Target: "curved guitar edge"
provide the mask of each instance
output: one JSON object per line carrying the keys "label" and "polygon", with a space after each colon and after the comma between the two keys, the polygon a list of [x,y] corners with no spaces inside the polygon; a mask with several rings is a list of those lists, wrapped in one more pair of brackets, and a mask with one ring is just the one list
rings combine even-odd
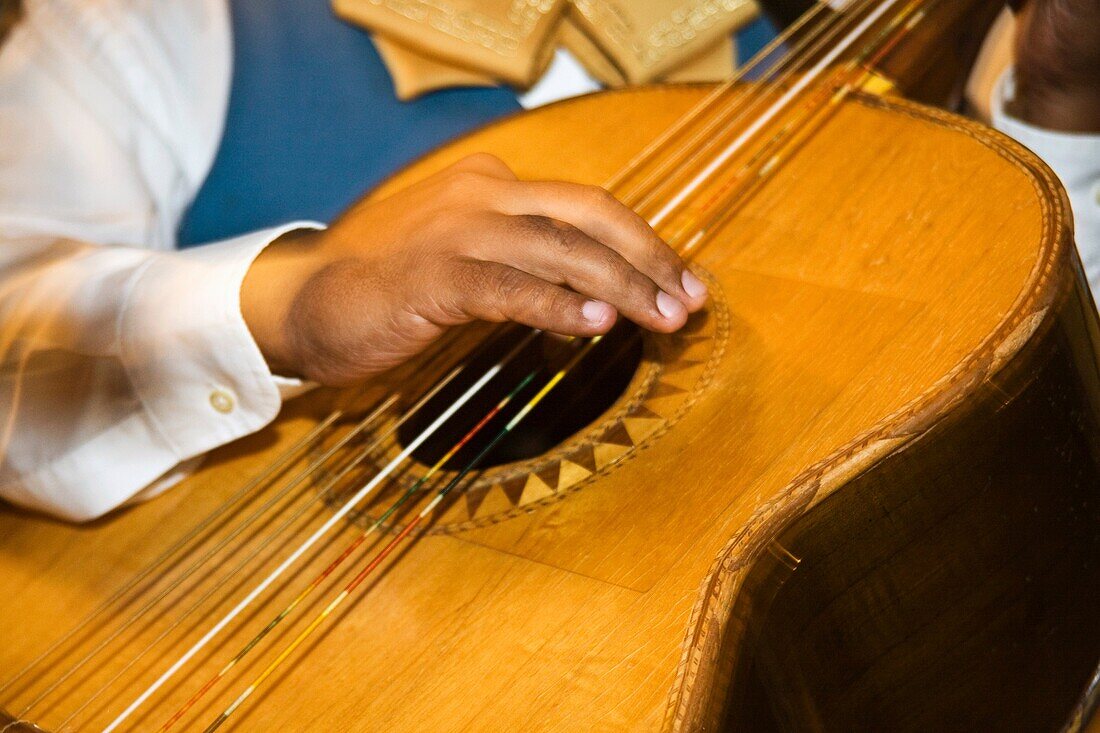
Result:
{"label": "curved guitar edge", "polygon": [[947,126],[981,141],[1029,172],[1046,211],[1044,239],[1033,276],[997,329],[932,390],[794,480],[727,543],[713,563],[693,610],[665,720],[666,730],[910,730],[1001,729],[1008,721],[1035,730],[1084,730],[1099,701],[1100,622],[1088,602],[1100,592],[1100,509],[1095,490],[1100,483],[1100,325],[1072,240],[1065,193],[1048,167],[1021,145],[972,121],[904,101],[863,98],[859,100]]}

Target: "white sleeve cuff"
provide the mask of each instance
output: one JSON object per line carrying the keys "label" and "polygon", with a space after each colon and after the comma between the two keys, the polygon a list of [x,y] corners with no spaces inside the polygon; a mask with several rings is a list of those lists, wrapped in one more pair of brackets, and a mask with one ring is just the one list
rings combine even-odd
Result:
{"label": "white sleeve cuff", "polygon": [[245,323],[240,308],[240,288],[246,273],[256,256],[274,240],[291,230],[324,228],[315,222],[296,222],[192,249],[153,256],[134,280],[119,323],[121,358],[134,390],[149,419],[168,449],[182,461],[260,429],[275,417],[281,405],[282,392]]}
{"label": "white sleeve cuff", "polygon": [[317,383],[298,378],[294,378],[277,375],[273,375],[272,379],[278,390],[283,402],[294,398],[311,390],[317,386]]}

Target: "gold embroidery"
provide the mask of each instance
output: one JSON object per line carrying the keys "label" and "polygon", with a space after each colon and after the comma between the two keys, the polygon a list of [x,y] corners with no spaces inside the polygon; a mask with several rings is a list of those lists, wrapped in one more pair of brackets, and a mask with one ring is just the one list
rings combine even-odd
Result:
{"label": "gold embroidery", "polygon": [[460,9],[435,0],[370,0],[370,4],[386,9],[414,22],[423,24],[465,43],[473,43],[503,56],[515,57],[522,40],[528,37],[542,18],[554,8],[554,0],[513,0],[507,12],[507,22],[501,22],[492,16],[467,9]]}
{"label": "gold embroidery", "polygon": [[678,7],[657,23],[640,33],[632,25],[618,4],[607,0],[572,0],[573,6],[595,27],[599,28],[610,37],[617,46],[630,51],[641,65],[653,68],[672,52],[696,40],[702,32],[712,27],[720,20],[733,14],[743,14],[746,18],[756,13],[754,0],[698,0]]}

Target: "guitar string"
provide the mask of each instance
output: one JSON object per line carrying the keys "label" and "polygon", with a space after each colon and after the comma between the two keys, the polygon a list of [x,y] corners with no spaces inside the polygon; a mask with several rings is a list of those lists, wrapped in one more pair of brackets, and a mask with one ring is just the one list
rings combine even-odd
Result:
{"label": "guitar string", "polygon": [[[341,554],[335,563],[320,574],[307,586],[302,595],[293,600],[288,608],[278,614],[272,622],[255,637],[236,655],[190,700],[171,718],[162,730],[166,730],[177,720],[215,683],[222,678],[263,638],[292,611],[294,607],[334,570],[337,565],[349,556],[361,543],[372,532],[406,501],[419,487],[421,483],[436,472],[442,463],[431,468],[425,476],[392,504],[377,522]],[[465,438],[453,447],[443,460],[447,460],[473,436],[469,433]],[[475,433],[499,410],[494,410],[474,428]],[[773,40],[773,48],[766,48],[760,53],[767,56],[777,45]],[[816,53],[821,44],[820,42],[807,53]],[[804,16],[802,25],[814,13],[810,12]],[[619,175],[611,180],[622,180],[623,176]],[[633,159],[636,164],[642,156]],[[714,98],[713,93],[708,99]],[[698,114],[691,117],[697,118]]]}
{"label": "guitar string", "polygon": [[[474,458],[400,531],[333,599],[268,665],[220,715],[203,732],[212,733],[217,730],[310,635],[324,622],[385,559],[399,543],[409,536],[415,527],[439,505],[448,493],[458,485],[466,475],[473,471],[498,443],[508,435],[550,392],[598,341],[598,337],[589,342],[564,369],[558,372],[490,442],[478,455]],[[908,13],[920,7],[919,0],[912,3],[896,17],[879,39],[906,22]],[[894,47],[895,43],[884,44],[884,55]],[[924,16],[923,12],[913,18],[917,23]],[[910,23],[906,30],[910,30],[916,23]],[[864,79],[868,75],[864,67]]]}
{"label": "guitar string", "polygon": [[[842,66],[836,68],[832,75],[841,80],[833,85],[823,84],[809,93],[811,97],[823,96],[830,98],[819,105],[811,104],[802,106],[794,117],[786,122],[764,145],[756,150],[742,168],[728,181],[702,201],[693,204],[688,208],[703,211],[714,207],[718,200],[725,198],[739,181],[758,186],[765,180],[767,173],[775,169],[782,161],[782,152],[798,145],[812,134],[824,120],[813,120],[816,116],[834,109],[852,91],[863,89],[876,73],[875,66],[891,52],[910,29],[906,28],[903,33],[890,37],[903,23],[917,23],[938,0],[928,0],[928,4],[917,12],[919,3],[911,3],[883,28],[872,42],[867,44],[862,51]],[[714,220],[715,223],[699,229],[685,245],[687,252],[709,231],[719,227],[737,208],[724,207],[725,218]],[[746,181],[746,177],[755,169],[758,175],[754,181]],[[685,225],[672,234],[678,236],[687,234]],[[737,195],[736,201],[743,204],[747,196]],[[793,141],[787,141],[787,135],[797,133]],[[859,73],[857,80],[847,75]]]}
{"label": "guitar string", "polygon": [[659,200],[663,193],[674,188],[681,175],[702,160],[707,160],[709,155],[733,131],[766,103],[774,91],[795,77],[799,70],[837,38],[846,29],[846,22],[851,23],[870,7],[877,0],[854,0],[843,16],[829,26],[825,26],[813,37],[808,39],[797,56],[789,55],[779,62],[785,73],[775,82],[753,86],[749,93],[750,103],[728,109],[695,132],[682,148],[687,152],[681,156],[670,156],[646,177],[646,183],[653,183],[643,198],[635,204],[636,210],[643,213]]}
{"label": "guitar string", "polygon": [[[261,552],[308,510],[328,498],[328,494],[342,479],[385,444],[391,437],[395,437],[397,432],[406,421],[416,414],[443,389],[451,382],[458,372],[453,369],[448,377],[434,386],[426,393],[396,421],[329,478],[317,491],[317,495],[283,522],[257,550]],[[105,692],[142,657],[159,643],[194,611],[200,607],[205,599],[201,599],[183,613],[181,617],[144,648],[86,701],[69,715],[60,725],[64,726],[82,712],[95,699]],[[254,553],[240,562],[227,576],[220,581],[219,585],[248,565],[255,555]],[[476,349],[466,360],[467,364],[479,357],[484,349]],[[337,445],[322,459],[326,461],[343,445]]]}
{"label": "guitar string", "polygon": [[316,495],[283,520],[270,536],[246,555],[210,589],[181,614],[166,628],[105,682],[59,724],[59,728],[64,728],[115,684],[149,652],[176,630],[216,592],[228,581],[244,569],[262,552],[271,548],[277,538],[281,536],[310,510],[314,512],[307,520],[307,526],[319,516],[323,508],[322,502],[326,501],[333,489],[373,451],[383,446],[394,431],[390,430],[374,441],[358,455],[354,455],[331,476],[318,487]]}
{"label": "guitar string", "polygon": [[[68,667],[65,673],[55,679],[20,711],[19,716],[23,717],[69,679],[135,623],[146,615],[151,609],[191,576],[248,527],[251,522],[263,514],[273,505],[286,496],[308,474],[304,469],[282,490],[272,497],[226,537],[221,540],[195,563],[181,574],[179,579],[160,591],[152,598],[135,614],[127,617],[118,627],[75,663]],[[347,442],[364,429],[389,406],[394,398],[390,398],[387,403],[382,405],[319,459],[309,467],[316,467],[321,461],[334,454]]]}
{"label": "guitar string", "polygon": [[[248,563],[262,552],[271,548],[290,526],[312,509],[319,509],[319,503],[325,500],[337,481],[355,467],[357,461],[354,457],[342,466],[336,473],[317,488],[315,495],[307,497],[306,503],[296,509],[279,524],[270,536],[254,547],[238,561],[236,565],[222,575],[216,583],[181,613],[177,615],[163,631],[134,656],[110,679],[94,693],[59,726],[62,727],[96,699],[170,633],[178,628],[197,610],[239,572],[247,567]],[[303,495],[297,495],[285,509],[290,509]],[[248,539],[239,546],[244,547],[248,545]],[[347,443],[342,440],[337,449]],[[160,617],[154,617],[151,622],[156,622]],[[282,516],[276,513],[271,519]],[[355,430],[355,435],[359,434],[361,430]],[[350,440],[353,436],[343,436]],[[334,455],[335,451],[327,455]]]}
{"label": "guitar string", "polygon": [[[336,410],[281,454],[262,472],[248,481],[245,485],[154,560],[144,569],[123,584],[81,621],[66,632],[0,687],[0,694],[8,691],[12,686],[90,623],[100,616],[129,591],[204,531],[242,498],[264,483],[286,465],[302,450],[313,443],[331,425],[340,418],[340,414]],[[14,690],[18,695],[20,690]]]}
{"label": "guitar string", "polygon": [[[677,156],[665,156],[642,180],[639,187],[646,193],[635,205],[641,210],[651,204],[665,188],[674,183],[676,173],[707,147],[721,140],[726,131],[751,112],[774,88],[781,87],[793,78],[803,66],[852,19],[852,13],[832,13],[818,25],[812,28],[810,34],[798,43],[798,53],[786,53],[780,56],[768,71],[769,78],[763,79],[764,83],[750,84],[742,93],[747,103],[735,106],[724,107],[703,126],[697,126],[680,146]],[[813,9],[819,13],[830,11],[828,3],[820,3]],[[858,3],[865,4],[876,0],[853,0],[853,10]],[[771,55],[775,49],[765,48],[759,53]],[[811,15],[812,11],[805,14],[804,18]]]}
{"label": "guitar string", "polygon": [[[758,54],[757,58],[744,67],[732,80],[721,86],[706,100],[704,102],[697,111],[702,111],[702,107],[705,107],[707,102],[711,101],[713,97],[725,91],[727,91],[729,86],[740,78],[751,69],[752,69],[759,58],[765,57],[775,50],[783,41],[786,36],[780,35],[765,47],[760,54]],[[792,32],[802,26],[810,19],[814,17],[818,13],[827,9],[827,5],[818,5],[802,17],[792,26],[791,31]],[[13,681],[22,675],[22,673],[11,680],[10,680],[2,687],[0,687],[0,692],[4,691]],[[658,143],[663,142],[667,138],[669,133],[675,132],[675,125],[674,128],[667,131],[663,137],[656,142]],[[138,576],[138,579],[145,576],[155,568],[156,562],[153,562],[154,567],[149,568]],[[176,546],[165,552],[165,555],[169,555],[178,548]],[[114,597],[114,596],[103,604],[108,605]],[[688,118],[692,118],[694,112],[688,115]],[[119,591],[124,592],[129,588],[124,588]],[[657,146],[651,145],[650,149]],[[41,660],[35,660],[32,665],[36,662]],[[180,542],[179,544],[184,544],[184,542]],[[49,653],[48,649],[45,654]],[[232,502],[227,502],[228,504]]]}
{"label": "guitar string", "polygon": [[[126,625],[135,621],[211,559],[230,542],[246,530],[269,509],[283,499],[297,486],[322,467],[324,463],[349,441],[362,432],[394,405],[400,395],[395,393],[372,406],[368,415],[337,443],[302,470],[212,548],[206,551],[186,569],[170,584],[124,622],[123,627],[115,632],[113,638],[124,631]],[[153,571],[173,553],[199,534],[209,522],[203,521],[189,532],[185,539],[175,544],[111,596],[116,599]],[[284,465],[297,454],[297,449],[318,439],[320,432],[331,426],[344,415],[344,410],[335,410],[289,450],[276,459],[276,465]],[[250,481],[228,501],[219,506],[210,516],[214,517],[221,514],[235,503],[235,499],[253,490],[273,473],[270,467],[258,477]],[[102,613],[102,604],[50,648],[55,649]],[[427,369],[447,355],[445,349],[440,349],[428,358],[423,368]],[[24,708],[22,715],[37,704],[52,691],[56,684],[42,693]],[[20,672],[19,677],[50,654],[48,649]],[[88,662],[95,653],[102,650],[102,645],[75,665],[76,669]]]}
{"label": "guitar string", "polygon": [[[26,666],[23,670],[0,687],[0,692],[4,691],[20,678],[31,668],[35,666],[94,618],[107,609],[114,601],[151,572],[202,530],[204,526],[200,524],[186,537],[164,553],[147,568],[128,583],[121,588],[83,621]],[[680,128],[694,119],[698,113],[703,112],[713,100],[724,93],[753,66],[750,62],[741,72],[728,82],[718,87],[708,98],[646,149],[641,155],[646,155],[659,147]],[[792,32],[827,7],[819,4],[811,11],[805,14],[792,28]],[[780,45],[784,36],[779,36],[761,51],[757,58],[764,58]],[[229,500],[211,516],[211,519],[228,510],[238,497],[248,492],[243,489],[239,494]],[[280,458],[262,475],[249,484],[246,489],[252,489],[265,478],[267,473],[273,472],[282,459]],[[333,421],[339,416],[330,416],[325,423]],[[635,159],[632,163],[636,165],[642,161]],[[624,171],[629,170],[632,164],[628,164]],[[605,186],[613,185],[613,181]]]}
{"label": "guitar string", "polygon": [[318,587],[411,497],[465,446],[522,391],[535,377],[540,369],[532,371],[457,442],[422,476],[405,490],[391,506],[362,532],[280,612],[189,699],[158,730],[167,732],[178,720],[243,659],[303,601]]}
{"label": "guitar string", "polygon": [[[388,412],[400,397],[399,393],[387,397],[374,407],[371,412],[292,479],[290,484],[247,519],[229,536],[224,538],[202,558],[189,568],[184,577],[176,579],[168,590],[173,590],[204,563],[215,555],[300,482],[313,477],[343,448]],[[431,387],[386,430],[378,435],[347,464],[335,474],[310,497],[308,502],[283,521],[256,549],[257,553],[265,549],[312,506],[326,499],[328,490],[370,455],[426,404],[456,378],[465,364],[460,362],[449,370],[445,377]],[[92,699],[102,694],[123,672],[134,664],[169,633],[185,621],[202,603],[195,603],[182,614],[153,641],[148,644],[126,666],[122,671],[94,693]],[[88,655],[30,704],[28,709],[36,705],[76,670],[86,664],[111,641],[116,638],[130,625],[138,619],[135,617],[127,620],[105,643]],[[435,363],[448,355],[442,349],[424,363],[423,369],[430,370]],[[246,566],[253,555],[242,561],[227,575],[227,579]],[[167,595],[166,591],[148,604],[143,612]],[[481,348],[467,355],[467,359],[476,359],[482,352]],[[91,699],[81,705],[81,709],[91,703]],[[62,723],[68,722],[79,710]],[[26,714],[26,708],[19,716]],[[487,347],[490,338],[483,347]]]}
{"label": "guitar string", "polygon": [[[238,490],[190,529],[187,533],[114,591],[109,597],[85,616],[0,687],[0,694],[6,692],[17,682],[48,658],[63,645],[107,611],[117,601],[195,539],[209,530],[215,532],[223,525],[213,526],[221,519],[229,519],[227,512],[243,498],[267,483],[284,468],[305,448],[322,437],[323,433],[345,415],[340,409],[333,411],[291,446],[278,456],[261,473],[249,480]],[[453,339],[451,333],[440,340],[443,345],[427,358],[425,368],[437,361],[446,354],[446,348]],[[140,591],[138,596],[123,604],[116,612],[125,608],[140,597]],[[17,688],[16,695],[23,690]]]}
{"label": "guitar string", "polygon": [[623,360],[632,349],[636,348],[641,341],[641,330],[634,329],[629,331],[616,351],[602,361],[598,368],[587,377],[586,381],[575,394],[571,395],[569,401],[559,408],[555,417],[550,417],[547,424],[549,432],[553,433],[555,428],[560,428],[571,416],[572,408],[583,403],[592,396],[595,389],[601,384],[603,379]]}
{"label": "guitar string", "polygon": [[205,729],[203,733],[214,733],[263,683],[361,584],[392,552],[442,501],[450,491],[460,484],[463,480],[528,415],[601,340],[599,335],[588,340],[574,355],[565,366],[558,370],[544,385],[468,464],[445,485],[432,499],[333,599],[279,654],[241,694]]}
{"label": "guitar string", "polygon": [[345,503],[333,513],[325,523],[312,534],[289,556],[202,637],[195,643],[106,727],[104,733],[114,730],[124,721],[212,639],[246,608],[322,537],[356,507],[391,473],[456,412],[502,371],[505,365],[531,342],[542,331],[532,330],[504,357],[499,360],[449,406],[426,428],[415,437],[406,447]]}
{"label": "guitar string", "polygon": [[[258,567],[272,560],[272,553],[283,549],[287,543],[293,540],[293,533],[284,537],[285,530],[292,527],[294,532],[303,531],[324,514],[323,505],[311,500],[295,509],[282,523],[274,533],[275,537],[252,547],[247,552],[236,559],[236,565],[219,576],[217,581],[195,598],[187,595],[192,604],[185,609],[139,651],[128,658],[122,667],[104,682],[61,722],[56,728],[63,730],[79,715],[92,706],[108,690],[142,661],[149,653],[174,632],[179,631],[188,620],[192,620],[191,626],[181,631],[185,635],[194,631],[199,625],[207,620],[211,611],[195,614],[214,598],[210,609],[215,609],[227,602],[229,597],[240,588],[239,584],[231,585],[232,581],[255,560]],[[327,479],[319,488],[317,496],[323,500],[335,486],[335,480]],[[340,472],[354,467],[356,459],[352,458],[341,467]],[[105,700],[92,714],[102,714],[109,700]],[[86,680],[76,680],[73,687],[79,688]],[[142,633],[150,629],[147,623],[138,633]],[[101,670],[89,667],[90,673],[95,674]],[[277,537],[283,537],[282,542],[278,541]],[[304,516],[305,522],[298,523]],[[192,590],[200,590],[201,585]]]}
{"label": "guitar string", "polygon": [[[105,650],[107,646],[204,565],[300,484],[313,476],[341,449],[370,426],[392,408],[401,395],[393,394],[372,406],[368,415],[355,425],[332,446],[315,458],[286,484],[214,546],[206,551],[166,587],[134,614],[123,621],[122,625],[51,684],[22,709],[17,717],[22,718],[77,671]],[[432,388],[416,402],[412,410],[417,409],[433,397],[456,376],[462,365],[460,364],[451,369],[447,378]],[[435,364],[450,358],[445,348],[434,351],[425,362],[424,369],[430,369]],[[317,427],[330,426],[345,413],[337,409]],[[92,613],[79,626],[86,625],[96,613]],[[409,417],[408,413],[397,422],[398,427]],[[245,489],[254,488],[254,482],[248,482]],[[141,573],[146,574],[156,568],[151,566]],[[267,540],[273,541],[280,529]],[[133,586],[132,581],[125,586]],[[316,427],[309,436],[316,432]]]}
{"label": "guitar string", "polygon": [[[724,198],[727,203],[732,201],[734,205],[717,208],[717,201],[712,208],[716,213],[686,243],[685,250],[694,254],[697,245],[725,227],[756,188],[763,184],[767,175],[777,169],[784,159],[797,150],[813,131],[817,129],[838,110],[841,102],[854,92],[860,90],[876,73],[874,67],[884,59],[942,0],[911,0],[879,35],[874,43],[868,44],[858,56],[845,65],[843,71],[859,75],[854,79],[849,77],[833,89],[824,87],[828,100],[812,111],[803,110],[799,117],[785,125],[768,143],[774,153],[760,165],[755,178],[749,178],[754,163],[759,163],[763,156],[757,153],[735,176],[733,180],[713,196],[712,201],[729,192],[734,181],[743,180],[745,185]],[[783,137],[791,132],[798,132],[797,137],[787,140]],[[820,115],[824,118],[815,120]]]}
{"label": "guitar string", "polygon": [[[745,65],[736,71],[730,79],[721,83],[700,102],[695,105],[627,162],[625,166],[604,183],[604,187],[610,190],[617,188],[626,182],[633,174],[651,161],[653,156],[661,151],[678,135],[697,120],[702,114],[714,111],[714,105],[731,90],[741,92],[743,96],[750,92],[736,86],[799,32],[830,8],[826,2],[818,2],[791,25],[761,48]],[[787,53],[777,63],[781,64],[795,54]],[[636,185],[634,189],[642,189],[647,184],[645,180]],[[776,68],[769,68],[767,73],[772,73]]]}
{"label": "guitar string", "polygon": [[[339,556],[257,634],[251,639],[170,718],[163,724],[157,733],[165,733],[195,705],[272,631],[312,592],[372,534],[378,529],[424,486],[425,482],[445,465],[505,408],[537,376],[539,369],[531,372],[460,440],[451,447],[422,477],[412,484],[360,535],[341,552]],[[632,331],[611,358],[605,361],[596,375],[591,378],[577,398],[589,393],[606,372],[611,368],[640,340],[640,332]]]}
{"label": "guitar string", "polygon": [[808,71],[801,75],[793,85],[761,115],[757,117],[739,136],[714,158],[667,202],[650,220],[651,226],[658,226],[703,185],[732,155],[738,151],[788,104],[812,82],[816,80],[855,40],[869,29],[900,0],[885,0],[871,11],[845,38],[823,57]]}

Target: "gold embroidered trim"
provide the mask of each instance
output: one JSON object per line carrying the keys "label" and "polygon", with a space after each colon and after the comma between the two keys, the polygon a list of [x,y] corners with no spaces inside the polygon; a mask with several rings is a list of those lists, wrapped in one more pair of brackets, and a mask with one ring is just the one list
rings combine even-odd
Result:
{"label": "gold embroidered trim", "polygon": [[370,4],[388,10],[416,23],[421,23],[463,42],[477,45],[506,57],[515,57],[522,41],[531,35],[538,22],[554,8],[555,0],[513,0],[507,12],[507,24],[490,15],[467,9],[459,9],[437,0],[369,0]]}

